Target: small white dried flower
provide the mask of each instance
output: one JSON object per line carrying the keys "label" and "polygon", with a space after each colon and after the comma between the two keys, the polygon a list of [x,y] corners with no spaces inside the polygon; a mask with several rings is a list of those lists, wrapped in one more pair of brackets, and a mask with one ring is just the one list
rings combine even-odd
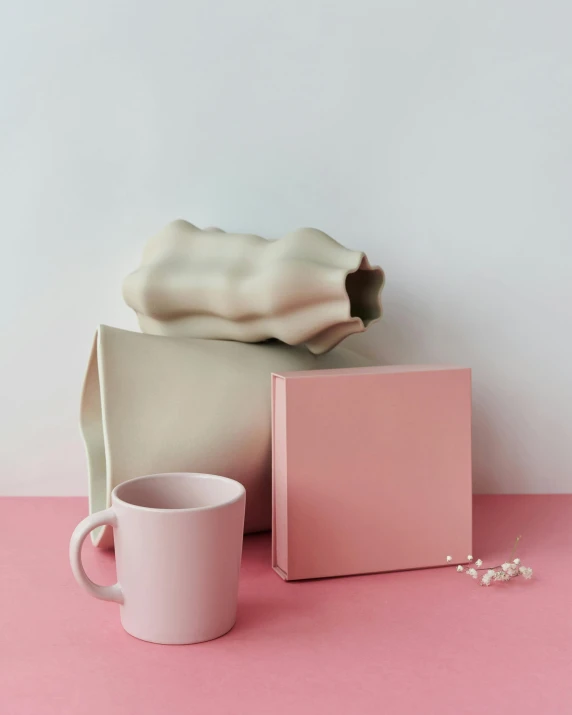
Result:
{"label": "small white dried flower", "polygon": [[490,586],[492,578],[491,571],[490,571],[483,575],[483,576],[481,580],[481,585],[486,586]]}
{"label": "small white dried flower", "polygon": [[503,563],[501,568],[502,568],[505,573],[510,577],[516,576],[518,572],[518,567],[516,564],[512,563]]}
{"label": "small white dried flower", "polygon": [[[474,563],[474,568],[471,564],[475,558],[470,553],[467,557],[468,567],[460,564],[456,565],[457,572],[461,573],[465,573],[475,580],[479,578],[479,574],[477,570],[482,571],[486,571],[480,578],[479,585],[486,586],[490,586],[494,581],[507,582],[520,575],[526,579],[532,578],[533,572],[531,568],[522,566],[519,558],[515,558],[512,562],[506,562],[498,566],[491,568],[482,568],[483,562],[479,557]],[[514,554],[517,546],[522,536],[518,536],[516,540],[510,559]],[[450,554],[446,558],[447,563],[451,563],[454,559]]]}

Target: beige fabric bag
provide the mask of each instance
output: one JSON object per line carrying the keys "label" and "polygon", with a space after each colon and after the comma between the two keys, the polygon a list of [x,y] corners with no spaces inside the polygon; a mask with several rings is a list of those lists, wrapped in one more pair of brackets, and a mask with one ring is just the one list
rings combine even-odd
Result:
{"label": "beige fabric bag", "polygon": [[[359,366],[372,363],[348,349],[338,348],[318,358],[303,347],[292,347],[280,343],[250,344],[226,341],[162,337],[100,326],[96,334],[85,380],[81,405],[81,428],[88,455],[90,512],[109,507],[112,488],[128,479],[153,473],[187,471],[217,474],[236,479],[245,486],[247,494],[245,532],[252,532],[269,529],[271,522],[271,463],[270,376],[272,372]],[[112,547],[113,533],[111,527],[103,527],[93,535],[94,544],[103,547]]]}

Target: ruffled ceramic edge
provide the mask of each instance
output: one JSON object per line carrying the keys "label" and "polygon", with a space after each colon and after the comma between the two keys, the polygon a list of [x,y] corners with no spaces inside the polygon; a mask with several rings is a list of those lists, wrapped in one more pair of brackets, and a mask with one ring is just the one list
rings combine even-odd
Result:
{"label": "ruffled ceramic edge", "polygon": [[[346,314],[337,322],[329,326],[304,343],[313,354],[319,355],[329,351],[338,345],[350,335],[365,332],[370,325],[380,320],[383,314],[383,308],[381,294],[385,284],[385,273],[379,265],[371,265],[367,256],[364,252],[359,252],[359,262],[357,267],[348,269],[344,274],[343,290],[346,306]],[[370,272],[375,279],[370,291],[371,307],[375,312],[371,317],[363,318],[359,316],[352,316],[352,300],[347,288],[348,277],[362,271]]]}

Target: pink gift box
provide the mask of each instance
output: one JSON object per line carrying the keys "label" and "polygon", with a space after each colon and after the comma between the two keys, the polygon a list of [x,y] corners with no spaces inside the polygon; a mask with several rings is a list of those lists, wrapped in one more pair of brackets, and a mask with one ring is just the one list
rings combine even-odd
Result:
{"label": "pink gift box", "polygon": [[472,550],[471,416],[471,370],[466,368],[434,366],[386,366],[272,374],[273,427],[273,567],[285,581],[410,569],[444,565],[449,554],[456,563],[465,561]]}

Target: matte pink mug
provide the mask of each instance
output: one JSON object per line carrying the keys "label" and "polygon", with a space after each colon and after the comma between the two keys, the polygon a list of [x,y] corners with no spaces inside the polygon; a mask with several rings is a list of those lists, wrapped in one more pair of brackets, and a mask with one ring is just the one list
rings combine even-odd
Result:
{"label": "matte pink mug", "polygon": [[[90,515],[76,527],[70,541],[70,563],[76,580],[94,597],[120,603],[122,625],[128,633],[142,640],[164,644],[191,644],[214,639],[228,632],[235,624],[245,511],[245,489],[239,482],[219,476],[189,473],[173,473],[135,478],[116,487],[111,494],[111,508]],[[81,561],[82,544],[91,530],[109,524],[114,528],[116,563],[118,583],[102,587],[92,582],[86,574]]]}

